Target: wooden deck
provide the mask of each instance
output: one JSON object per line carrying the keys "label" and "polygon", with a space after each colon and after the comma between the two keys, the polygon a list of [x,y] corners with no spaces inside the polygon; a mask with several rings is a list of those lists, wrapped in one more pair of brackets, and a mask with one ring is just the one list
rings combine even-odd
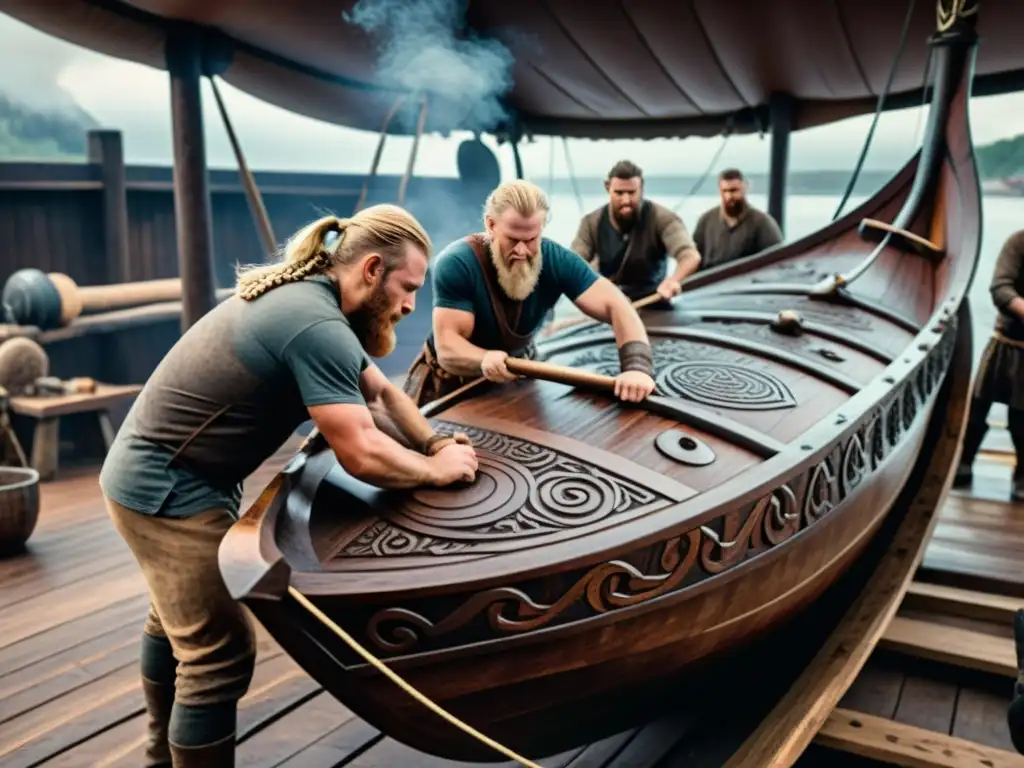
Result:
{"label": "wooden deck", "polygon": [[[145,584],[129,552],[107,520],[93,470],[77,469],[42,487],[43,510],[28,554],[0,562],[0,766],[138,766],[143,740],[143,703],[138,674],[138,639],[147,604]],[[959,629],[989,634],[996,646],[973,654],[989,659],[975,664],[965,662],[980,635],[970,635],[959,657],[948,648],[927,650],[928,622],[934,619],[934,594],[906,600],[900,616],[903,635],[889,634],[840,707],[1012,752],[1004,720],[1013,680],[1007,674],[1008,613],[1012,600],[979,617],[960,617]],[[407,748],[382,735],[321,690],[260,627],[257,665],[251,689],[239,707],[238,766],[327,766],[433,768],[470,764],[435,759]],[[992,462],[976,473],[974,496],[956,493],[948,503],[918,577],[963,588],[983,585],[1007,595],[1024,596],[1024,509],[1006,503],[1010,471],[1006,463]],[[672,716],[541,762],[546,768],[617,766],[632,768],[686,766],[695,734],[680,720]],[[875,765],[866,759],[814,746],[800,761],[801,766]],[[247,504],[286,460],[295,444],[290,444],[247,482]],[[855,752],[842,737],[843,718],[833,716],[822,731],[821,743]],[[909,663],[913,656],[927,657],[928,661]]]}

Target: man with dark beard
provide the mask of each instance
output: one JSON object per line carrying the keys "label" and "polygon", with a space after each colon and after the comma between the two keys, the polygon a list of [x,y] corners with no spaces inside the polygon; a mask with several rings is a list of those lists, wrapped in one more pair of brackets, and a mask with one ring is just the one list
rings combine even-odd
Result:
{"label": "man with dark beard", "polygon": [[615,395],[625,401],[638,402],[654,391],[653,359],[645,328],[628,300],[614,285],[594,272],[577,254],[542,236],[550,208],[544,193],[532,183],[519,180],[500,185],[487,199],[484,214],[485,232],[452,243],[438,257],[433,276],[434,297],[433,330],[406,378],[405,390],[420,406],[446,394],[480,375],[493,382],[508,382],[518,378],[505,366],[508,356],[533,358],[533,338],[546,316],[564,294],[587,316],[612,324],[619,348],[621,371],[615,382]]}
{"label": "man with dark beard", "polygon": [[[144,765],[233,766],[237,703],[250,685],[255,656],[254,635],[246,615],[224,586],[218,566],[218,544],[238,514],[243,481],[309,417],[346,471],[363,481],[390,489],[474,480],[478,460],[466,437],[437,436],[409,399],[366,357],[387,355],[395,345],[394,325],[414,308],[414,295],[424,282],[431,246],[427,234],[411,215],[395,206],[374,206],[347,220],[329,216],[304,228],[285,246],[283,262],[242,272],[237,294],[206,314],[182,336],[149,379],[119,431],[99,477],[110,516],[138,562],[149,587],[151,602],[142,637],[141,671],[150,727]],[[385,416],[405,446],[375,427],[374,410]]]}
{"label": "man with dark beard", "polygon": [[[632,162],[623,160],[615,164],[609,172],[605,184],[610,202],[583,217],[571,248],[634,301],[658,293],[665,301],[680,293],[682,281],[696,270],[702,260],[702,256],[679,216],[660,204],[643,198],[643,171]],[[672,276],[667,276],[667,257],[675,258],[677,264]]]}
{"label": "man with dark beard", "polygon": [[720,205],[707,211],[700,217],[694,230],[694,240],[702,256],[701,269],[707,269],[758,253],[783,242],[783,235],[778,225],[770,215],[751,206],[747,199],[748,183],[739,169],[731,168],[719,173]]}

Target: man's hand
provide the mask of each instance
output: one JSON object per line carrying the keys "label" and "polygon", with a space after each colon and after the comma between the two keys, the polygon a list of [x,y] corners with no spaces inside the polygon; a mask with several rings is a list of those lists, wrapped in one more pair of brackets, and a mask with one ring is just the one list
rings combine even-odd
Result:
{"label": "man's hand", "polygon": [[474,480],[478,465],[477,457],[473,447],[459,443],[449,443],[428,459],[431,467],[431,485],[442,487],[459,481],[470,482]]}
{"label": "man's hand", "polygon": [[614,393],[616,397],[628,402],[640,402],[655,390],[655,381],[645,373],[639,371],[631,370],[619,374],[615,379]]}
{"label": "man's hand", "polygon": [[481,372],[484,378],[490,381],[498,383],[510,382],[516,380],[518,376],[510,372],[506,366],[507,353],[499,350],[492,350],[486,352],[481,363]]}
{"label": "man's hand", "polygon": [[656,291],[663,299],[668,300],[679,294],[681,291],[681,286],[680,282],[670,277],[662,281],[659,285]]}

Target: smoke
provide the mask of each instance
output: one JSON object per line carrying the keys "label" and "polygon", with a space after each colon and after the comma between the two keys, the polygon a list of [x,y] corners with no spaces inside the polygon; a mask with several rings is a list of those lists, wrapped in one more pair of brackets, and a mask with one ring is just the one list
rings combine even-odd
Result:
{"label": "smoke", "polygon": [[[513,86],[512,70],[514,59],[512,53],[499,40],[482,38],[467,30],[465,18],[468,0],[358,0],[352,10],[343,14],[344,19],[378,38],[380,59],[378,73],[383,85],[428,95],[428,124],[439,131],[460,130],[484,131],[493,129],[509,118],[501,99]],[[396,119],[417,120],[418,110],[406,109]]]}

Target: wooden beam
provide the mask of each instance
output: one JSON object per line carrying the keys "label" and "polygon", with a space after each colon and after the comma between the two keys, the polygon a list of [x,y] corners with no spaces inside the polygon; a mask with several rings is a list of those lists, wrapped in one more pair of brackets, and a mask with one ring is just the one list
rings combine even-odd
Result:
{"label": "wooden beam", "polygon": [[896,616],[886,629],[878,646],[912,656],[1016,679],[1018,672],[1014,642],[1011,637],[999,637],[988,633],[915,618]]}
{"label": "wooden beam", "polygon": [[182,306],[181,325],[183,333],[216,305],[212,236],[212,218],[201,100],[202,51],[200,35],[195,28],[183,26],[167,37],[167,63],[170,76],[174,155],[174,193],[179,270],[182,281]]}
{"label": "wooden beam", "polygon": [[880,242],[884,237],[889,236],[891,244],[895,247],[916,252],[934,262],[940,261],[945,254],[941,247],[929,240],[905,229],[896,226],[890,223],[871,218],[863,218],[859,226],[858,231],[862,238],[874,242]]}
{"label": "wooden beam", "polygon": [[1024,608],[1024,600],[1003,595],[964,589],[936,584],[915,581],[908,590],[903,602],[904,607],[917,609],[938,613],[1003,624],[1011,627],[1016,610]]}
{"label": "wooden beam", "polygon": [[142,277],[133,275],[129,249],[126,175],[121,132],[112,130],[99,130],[87,132],[88,162],[99,167],[102,186],[107,283],[131,282]]}
{"label": "wooden beam", "polygon": [[785,232],[785,203],[790,141],[793,124],[794,100],[790,94],[777,92],[771,95],[769,103],[769,112],[771,143],[769,188],[768,193],[768,212],[776,221],[781,229]]}
{"label": "wooden beam", "polygon": [[836,709],[824,724],[816,740],[819,745],[890,764],[916,768],[1024,768],[1024,756],[941,733],[846,709]]}

